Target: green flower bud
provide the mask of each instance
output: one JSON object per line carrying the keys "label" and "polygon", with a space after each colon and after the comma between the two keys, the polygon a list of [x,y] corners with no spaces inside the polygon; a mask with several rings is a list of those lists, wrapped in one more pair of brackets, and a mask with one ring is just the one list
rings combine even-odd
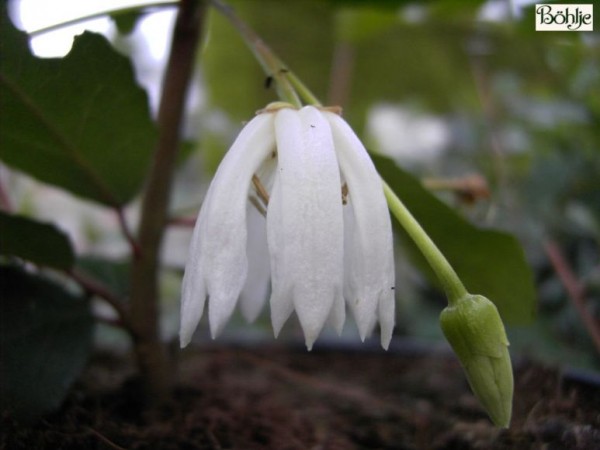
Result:
{"label": "green flower bud", "polygon": [[462,364],[472,390],[488,413],[495,426],[505,427],[509,426],[512,411],[513,377],[510,356],[508,350],[508,342],[503,324],[496,307],[491,301],[481,295],[468,295],[459,300],[455,305],[446,307],[442,312],[440,318],[441,327],[446,337]]}

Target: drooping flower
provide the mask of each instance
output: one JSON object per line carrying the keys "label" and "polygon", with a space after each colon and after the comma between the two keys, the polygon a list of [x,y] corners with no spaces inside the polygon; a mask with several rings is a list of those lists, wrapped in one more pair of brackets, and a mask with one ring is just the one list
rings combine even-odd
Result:
{"label": "drooping flower", "polygon": [[[297,313],[309,350],[328,319],[339,333],[344,325],[346,304],[354,315],[362,340],[380,323],[381,343],[385,349],[389,344],[394,323],[394,269],[391,224],[380,178],[362,143],[343,119],[333,112],[309,106],[297,110],[286,104],[263,110],[245,126],[219,166],[202,205],[194,231],[182,286],[181,322],[180,339],[182,347],[188,344],[201,317],[207,297],[211,336],[219,335],[232,313],[241,294],[242,312],[250,321],[256,317],[263,305],[266,289],[250,295],[244,288],[248,275],[266,277],[248,257],[253,248],[267,245],[270,258],[271,295],[270,299],[271,319],[276,336],[293,311]],[[248,230],[256,226],[256,211],[247,212],[254,207],[266,216],[266,230],[248,237]]]}

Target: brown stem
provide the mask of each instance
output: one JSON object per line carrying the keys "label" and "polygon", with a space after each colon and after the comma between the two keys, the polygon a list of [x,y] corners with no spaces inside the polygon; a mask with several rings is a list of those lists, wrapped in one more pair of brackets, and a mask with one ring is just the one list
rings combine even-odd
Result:
{"label": "brown stem", "polygon": [[182,0],[175,25],[168,63],[163,84],[162,93],[157,120],[159,135],[152,165],[147,179],[142,203],[137,242],[143,250],[138,258],[134,259],[131,274],[131,317],[135,337],[134,342],[137,361],[142,377],[147,398],[156,404],[162,402],[166,397],[170,389],[171,379],[165,348],[160,340],[159,325],[159,307],[158,280],[159,258],[162,240],[166,224],[172,181],[180,139],[180,127],[183,115],[187,89],[193,70],[196,51],[205,10],[205,2],[197,0]]}
{"label": "brown stem", "polygon": [[543,244],[546,253],[553,267],[564,286],[571,301],[575,307],[583,322],[599,354],[600,352],[600,322],[587,310],[585,295],[585,290],[583,286],[576,276],[563,255],[558,245],[553,240],[546,240]]}
{"label": "brown stem", "polygon": [[133,334],[129,313],[126,309],[124,301],[111,291],[99,281],[77,270],[71,270],[65,273],[87,292],[100,298],[107,302],[115,311],[118,315],[121,326]]}
{"label": "brown stem", "polygon": [[193,228],[195,225],[197,218],[195,217],[174,217],[169,219],[169,225]]}
{"label": "brown stem", "polygon": [[124,213],[123,209],[120,207],[115,208],[115,209],[121,230],[130,247],[132,253],[137,260],[141,255],[141,251],[140,247],[132,233],[127,223]]}
{"label": "brown stem", "polygon": [[338,105],[342,107],[346,106],[348,100],[350,95],[352,79],[355,63],[355,50],[351,43],[342,41],[336,44],[333,55],[328,96],[328,105]]}

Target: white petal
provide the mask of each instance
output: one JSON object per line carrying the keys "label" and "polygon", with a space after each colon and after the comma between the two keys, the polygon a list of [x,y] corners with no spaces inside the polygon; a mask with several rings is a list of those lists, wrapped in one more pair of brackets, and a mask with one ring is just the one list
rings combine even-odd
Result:
{"label": "white petal", "polygon": [[203,274],[199,264],[199,231],[201,227],[197,223],[194,230],[191,243],[191,247],[182,283],[181,317],[180,332],[180,344],[181,348],[187,346],[191,340],[193,334],[202,315],[206,298],[206,291]]}
{"label": "white petal", "polygon": [[267,299],[269,289],[270,269],[265,219],[252,204],[249,204],[247,214],[248,229],[247,252],[249,264],[246,282],[242,290],[240,297],[240,309],[243,315],[248,322],[252,322],[256,320],[262,309]]}
{"label": "white petal", "polygon": [[331,324],[338,335],[341,335],[345,321],[346,314],[344,297],[341,291],[336,296],[334,300],[330,314],[327,322]]}
{"label": "white petal", "polygon": [[278,112],[275,119],[275,128],[278,151],[278,166],[272,195],[267,215],[267,230],[272,263],[272,288],[271,305],[273,326],[277,332],[291,312],[291,304],[295,309],[304,332],[307,346],[310,349],[330,314],[335,301],[341,294],[343,277],[343,225],[340,194],[340,176],[329,125],[320,112],[315,107],[306,107],[299,111],[285,109]]}
{"label": "white petal", "polygon": [[246,278],[247,268],[246,243],[247,236],[246,223],[246,204],[252,176],[259,166],[270,154],[274,147],[273,114],[263,114],[252,119],[244,128],[222,161],[210,186],[200,212],[192,240],[191,249],[182,286],[182,300],[180,340],[182,345],[187,345],[201,317],[206,295],[209,299],[209,321],[213,338],[219,333],[231,314]]}
{"label": "white petal", "polygon": [[282,327],[293,311],[292,280],[290,277],[285,278],[286,268],[285,264],[291,264],[284,258],[287,243],[284,229],[283,212],[284,212],[280,178],[277,171],[274,181],[267,212],[267,227],[268,247],[270,255],[271,265],[271,289],[272,291],[270,299],[271,319],[275,337],[277,337]]}
{"label": "white petal", "polygon": [[348,187],[348,204],[344,208],[351,208],[346,214],[345,228],[346,252],[345,295],[356,320],[361,336],[364,340],[374,325],[378,313],[382,331],[382,345],[386,346],[390,339],[394,321],[394,271],[393,248],[391,222],[380,178],[365,148],[346,122],[335,113],[323,113],[330,123],[337,156],[343,177]]}
{"label": "white petal", "polygon": [[[382,346],[386,351],[388,348],[392,338],[395,319],[395,290],[387,290],[382,292],[379,299],[378,312],[380,327],[380,341]],[[394,274],[389,275],[393,278]]]}
{"label": "white petal", "polygon": [[367,270],[365,266],[367,262],[363,254],[364,250],[360,242],[360,237],[357,227],[355,213],[352,204],[352,199],[348,196],[347,203],[344,208],[344,295],[357,325],[361,339],[363,340],[370,335],[375,325],[376,318],[377,298],[377,292],[368,293],[364,284],[364,275]]}

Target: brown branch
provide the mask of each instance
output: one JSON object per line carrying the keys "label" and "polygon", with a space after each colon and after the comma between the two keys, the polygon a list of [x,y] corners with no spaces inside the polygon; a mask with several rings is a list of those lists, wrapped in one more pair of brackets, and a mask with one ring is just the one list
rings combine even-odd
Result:
{"label": "brown branch", "polygon": [[472,204],[479,200],[485,200],[489,199],[491,195],[487,180],[479,174],[473,174],[457,178],[426,178],[422,180],[422,183],[427,189],[435,191],[448,191],[452,192],[461,200],[468,204]]}
{"label": "brown branch", "polygon": [[587,307],[585,298],[586,294],[585,289],[581,282],[579,281],[563,255],[557,243],[551,240],[547,240],[542,244],[550,262],[565,288],[570,299],[577,311],[599,354],[600,352],[600,321],[596,319],[590,312]]}
{"label": "brown branch", "polygon": [[132,233],[127,223],[124,213],[123,209],[120,207],[116,207],[115,210],[122,233],[129,245],[134,258],[138,259],[141,255],[141,250],[139,245]]}
{"label": "brown branch", "polygon": [[77,283],[87,292],[103,300],[113,308],[119,317],[120,326],[126,329],[131,333],[134,331],[132,327],[129,313],[125,307],[125,302],[109,289],[97,280],[79,271],[73,269],[65,273]]}
{"label": "brown branch", "polygon": [[196,51],[201,33],[201,26],[206,8],[205,2],[197,0],[182,0],[173,32],[173,37],[163,85],[157,121],[159,134],[153,160],[146,183],[141,209],[141,214],[137,240],[142,250],[141,255],[133,261],[131,276],[131,316],[136,338],[134,343],[137,360],[142,376],[145,391],[148,399],[156,404],[160,403],[166,398],[170,388],[171,375],[164,346],[160,340],[159,325],[159,302],[158,275],[160,251],[165,228],[168,220],[167,214],[180,139],[180,131],[188,86],[193,72]]}
{"label": "brown branch", "polygon": [[353,75],[355,63],[355,50],[351,43],[347,42],[338,42],[335,47],[332,59],[332,63],[327,100],[329,105],[337,105],[344,107],[347,103],[350,96]]}
{"label": "brown branch", "polygon": [[170,225],[184,227],[188,228],[192,228],[195,226],[196,222],[196,217],[174,217],[169,219],[168,224]]}

